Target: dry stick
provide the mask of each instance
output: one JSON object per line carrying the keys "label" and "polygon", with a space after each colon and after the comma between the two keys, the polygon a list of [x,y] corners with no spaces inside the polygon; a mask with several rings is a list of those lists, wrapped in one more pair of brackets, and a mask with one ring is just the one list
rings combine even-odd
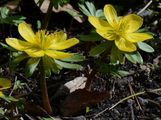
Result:
{"label": "dry stick", "polygon": [[[130,83],[128,84],[131,94],[135,94],[135,93]],[[136,96],[132,97],[135,98],[138,105],[140,109],[141,111],[142,109],[142,108],[139,102],[137,97]]]}
{"label": "dry stick", "polygon": [[150,0],[146,5],[145,7],[140,10],[137,14],[138,15],[142,13],[144,10],[145,12],[145,8],[146,9],[150,6],[153,1],[154,0]]}
{"label": "dry stick", "polygon": [[[111,110],[118,105],[126,100],[127,100],[136,96],[138,96],[146,93],[146,91],[142,91],[144,92],[139,92],[135,94],[128,96],[122,99],[116,103],[111,107],[109,108],[107,108],[95,115],[94,118],[102,114],[108,110]],[[156,89],[150,90],[148,91],[150,92],[156,92],[161,91],[161,88]]]}

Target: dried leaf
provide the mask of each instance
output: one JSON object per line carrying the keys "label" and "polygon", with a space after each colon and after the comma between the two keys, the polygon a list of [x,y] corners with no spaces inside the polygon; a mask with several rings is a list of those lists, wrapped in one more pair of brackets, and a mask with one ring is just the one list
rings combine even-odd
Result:
{"label": "dried leaf", "polygon": [[47,116],[48,115],[46,111],[40,106],[33,103],[27,102],[25,102],[24,108],[25,112],[34,116]]}
{"label": "dried leaf", "polygon": [[61,111],[64,116],[74,115],[78,114],[81,110],[85,109],[87,106],[90,107],[107,98],[109,98],[109,92],[106,91],[104,92],[88,91],[84,89],[79,89],[73,92],[66,98],[64,102],[61,106]]}
{"label": "dried leaf", "polygon": [[[61,11],[66,12],[69,14],[76,20],[81,23],[83,22],[80,15],[79,16],[79,12],[72,7],[72,5],[68,4],[66,4],[62,6],[59,5],[57,9],[53,7],[52,11],[53,9],[53,12],[59,13],[57,12],[63,12]],[[48,9],[50,1],[48,0],[44,0],[40,8],[40,10],[44,13],[46,13]],[[38,4],[38,0],[34,0],[37,5],[38,5],[37,2]]]}
{"label": "dried leaf", "polygon": [[14,10],[18,7],[20,0],[13,0],[15,1],[10,1],[5,4],[4,6],[10,9],[10,10]]}

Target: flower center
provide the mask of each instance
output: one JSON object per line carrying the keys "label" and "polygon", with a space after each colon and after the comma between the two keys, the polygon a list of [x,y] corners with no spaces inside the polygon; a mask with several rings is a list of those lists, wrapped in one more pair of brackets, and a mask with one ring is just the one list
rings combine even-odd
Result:
{"label": "flower center", "polygon": [[120,28],[114,30],[115,35],[118,37],[124,37],[125,31],[122,27],[118,27]]}

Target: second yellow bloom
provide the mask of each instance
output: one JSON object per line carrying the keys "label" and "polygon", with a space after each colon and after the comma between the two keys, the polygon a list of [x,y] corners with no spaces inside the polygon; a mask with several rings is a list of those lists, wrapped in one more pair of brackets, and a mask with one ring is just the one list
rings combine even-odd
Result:
{"label": "second yellow bloom", "polygon": [[118,17],[117,14],[117,13],[113,6],[109,4],[106,4],[104,8],[104,14],[106,18],[106,20],[103,20],[94,16],[89,16],[88,21],[96,28],[96,32],[104,38],[108,40],[113,40],[115,41],[115,45],[122,51],[128,52],[132,52],[137,50],[135,43],[147,40],[153,38],[152,35],[145,33],[140,33],[136,31],[141,27],[143,23],[143,19],[139,16],[135,14],[130,14],[126,16],[122,17]]}

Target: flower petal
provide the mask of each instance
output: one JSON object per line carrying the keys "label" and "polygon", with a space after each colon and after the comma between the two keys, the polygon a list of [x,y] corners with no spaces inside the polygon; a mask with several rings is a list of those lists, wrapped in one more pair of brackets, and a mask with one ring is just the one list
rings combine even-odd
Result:
{"label": "flower petal", "polygon": [[145,33],[130,33],[126,35],[126,39],[131,42],[135,42],[133,43],[144,41],[150,39],[154,38],[153,37],[152,35]]}
{"label": "flower petal", "polygon": [[116,35],[111,29],[111,31],[109,30],[110,31],[104,30],[100,30],[96,29],[96,31],[99,35],[108,40],[115,40],[117,36]]}
{"label": "flower petal", "polygon": [[23,22],[19,24],[18,29],[19,32],[22,37],[27,41],[34,44],[36,43],[35,35],[32,29],[29,24],[25,23],[27,22]]}
{"label": "flower petal", "polygon": [[127,40],[123,38],[119,38],[121,39],[115,40],[115,44],[121,51],[130,52],[136,51],[136,47],[135,44],[134,44],[131,42],[130,42]]}
{"label": "flower petal", "polygon": [[112,27],[117,28],[118,26],[118,20],[117,13],[115,9],[112,5],[108,4],[106,6],[105,4],[104,10],[104,14],[107,20]]}
{"label": "flower petal", "polygon": [[79,40],[75,38],[70,38],[72,39],[69,39],[65,41],[57,43],[54,43],[50,45],[49,49],[62,50],[69,48],[77,44],[78,42],[79,44]]}
{"label": "flower petal", "polygon": [[31,57],[40,57],[44,56],[44,51],[40,49],[34,48],[34,47],[29,49],[23,50]]}
{"label": "flower petal", "polygon": [[126,16],[121,18],[121,23],[120,28],[122,29],[127,33],[131,33],[136,31],[141,27],[143,23],[143,19],[139,16],[134,14],[130,14]]}
{"label": "flower petal", "polygon": [[101,19],[94,16],[90,16],[89,15],[88,20],[96,29],[103,30],[105,30],[112,29],[110,25],[108,24],[109,23]]}
{"label": "flower petal", "polygon": [[6,43],[15,49],[19,51],[23,51],[28,48],[31,47],[31,44],[27,42],[20,40],[19,40],[15,38],[6,38]]}
{"label": "flower petal", "polygon": [[49,41],[46,41],[48,36],[48,32],[45,30],[39,30],[36,32],[36,36],[35,37],[37,42],[35,43],[39,46],[41,46],[45,43]]}
{"label": "flower petal", "polygon": [[69,58],[73,55],[72,54],[58,51],[52,50],[46,50],[45,53],[47,55],[50,57],[52,57],[54,59],[60,59]]}
{"label": "flower petal", "polygon": [[56,43],[65,41],[67,38],[67,34],[62,31],[58,31],[60,32],[55,32],[52,34],[48,35],[48,36],[47,40],[53,42],[51,43]]}

